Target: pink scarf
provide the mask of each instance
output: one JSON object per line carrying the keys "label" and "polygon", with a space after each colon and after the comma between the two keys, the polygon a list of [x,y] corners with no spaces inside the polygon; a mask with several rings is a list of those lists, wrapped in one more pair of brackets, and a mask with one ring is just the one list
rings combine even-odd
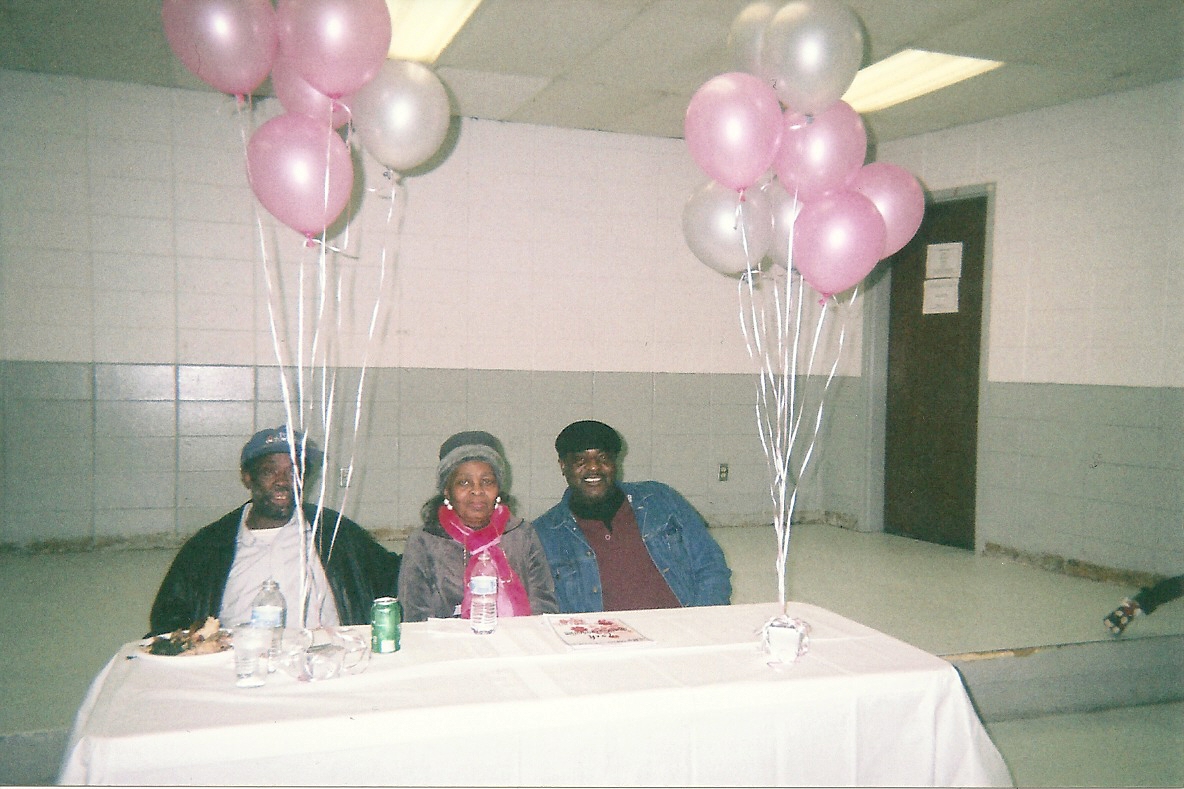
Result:
{"label": "pink scarf", "polygon": [[480,552],[487,550],[497,569],[499,580],[497,600],[498,616],[524,616],[532,614],[527,593],[520,579],[510,566],[504,552],[498,545],[511,515],[509,510],[504,504],[497,504],[488,526],[476,530],[462,523],[454,511],[441,504],[438,510],[438,519],[445,532],[464,547],[470,557],[464,573],[464,594],[461,606],[461,618],[470,618],[471,606],[470,578]]}

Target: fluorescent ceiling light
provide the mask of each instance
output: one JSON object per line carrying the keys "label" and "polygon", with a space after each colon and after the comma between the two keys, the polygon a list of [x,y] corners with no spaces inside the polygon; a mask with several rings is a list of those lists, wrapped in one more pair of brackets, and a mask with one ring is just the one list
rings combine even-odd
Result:
{"label": "fluorescent ceiling light", "polygon": [[871,113],[941,89],[1004,65],[998,61],[956,56],[922,50],[906,49],[859,71],[850,87],[841,98],[859,113]]}
{"label": "fluorescent ceiling light", "polygon": [[392,23],[392,38],[387,57],[393,59],[433,63],[461,29],[482,0],[386,0]]}

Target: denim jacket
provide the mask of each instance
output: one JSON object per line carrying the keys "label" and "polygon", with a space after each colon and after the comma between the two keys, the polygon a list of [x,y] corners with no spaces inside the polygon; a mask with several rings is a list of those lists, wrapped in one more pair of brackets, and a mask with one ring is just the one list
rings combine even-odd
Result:
{"label": "denim jacket", "polygon": [[[709,532],[703,519],[679,493],[663,483],[650,482],[618,483],[630,502],[643,540],[655,564],[683,606],[726,605],[731,595],[730,571],[722,551]],[[534,526],[552,570],[560,611],[567,613],[604,610],[597,560],[578,525],[569,504],[572,491],[568,488],[560,502],[535,521]]]}

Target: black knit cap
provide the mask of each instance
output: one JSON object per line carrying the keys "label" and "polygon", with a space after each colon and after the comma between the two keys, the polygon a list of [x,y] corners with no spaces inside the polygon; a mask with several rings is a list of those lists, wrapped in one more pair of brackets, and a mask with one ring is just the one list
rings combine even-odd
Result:
{"label": "black knit cap", "polygon": [[599,449],[614,455],[620,453],[622,441],[618,433],[611,427],[605,423],[593,420],[582,420],[570,424],[561,431],[555,440],[555,448],[561,458],[569,453],[585,451],[591,449]]}

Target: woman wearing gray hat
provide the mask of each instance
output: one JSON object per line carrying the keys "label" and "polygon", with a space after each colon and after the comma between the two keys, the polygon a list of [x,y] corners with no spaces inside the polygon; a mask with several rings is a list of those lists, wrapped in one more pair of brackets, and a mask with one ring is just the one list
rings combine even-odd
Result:
{"label": "woman wearing gray hat", "polygon": [[541,545],[531,524],[512,515],[501,494],[507,490],[508,469],[499,440],[484,431],[466,431],[451,436],[440,448],[437,470],[437,494],[422,507],[423,527],[410,535],[404,552],[399,580],[399,595],[405,621],[421,621],[428,618],[469,617],[468,582],[478,554],[488,552],[499,570],[498,617],[558,612],[552,576]]}

